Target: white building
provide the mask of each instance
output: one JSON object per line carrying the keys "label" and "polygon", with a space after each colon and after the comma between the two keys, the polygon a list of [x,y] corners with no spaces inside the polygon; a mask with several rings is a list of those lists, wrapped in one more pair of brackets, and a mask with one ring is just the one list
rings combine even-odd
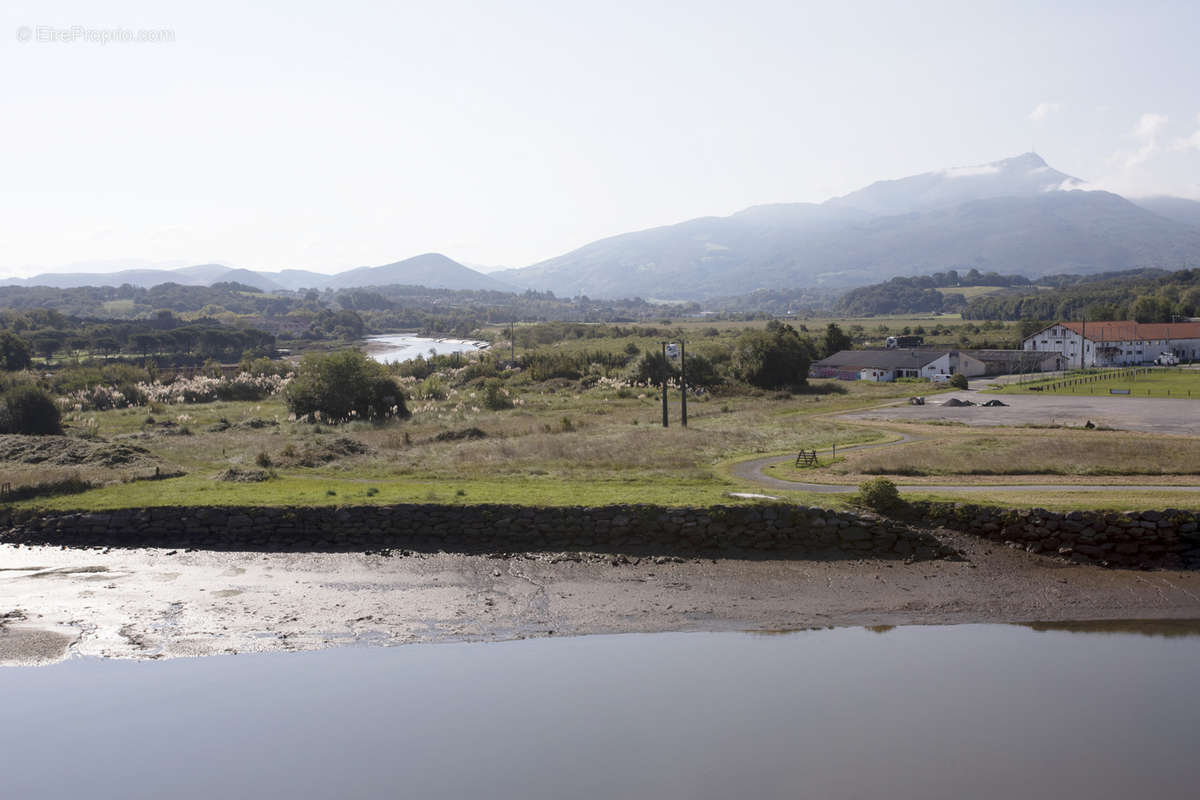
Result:
{"label": "white building", "polygon": [[812,364],[810,368],[810,377],[889,382],[901,378],[923,378],[932,379],[943,378],[955,372],[954,354],[948,351],[909,349],[888,349],[884,350],[852,350],[842,351]]}
{"label": "white building", "polygon": [[1053,325],[1026,338],[1023,343],[1023,349],[1029,351],[1055,352],[1062,354],[1065,368],[1118,366],[1150,364],[1163,353],[1173,353],[1182,362],[1200,361],[1200,322],[1160,323],[1141,323],[1121,321],[1098,321],[1094,322],[1064,322]]}

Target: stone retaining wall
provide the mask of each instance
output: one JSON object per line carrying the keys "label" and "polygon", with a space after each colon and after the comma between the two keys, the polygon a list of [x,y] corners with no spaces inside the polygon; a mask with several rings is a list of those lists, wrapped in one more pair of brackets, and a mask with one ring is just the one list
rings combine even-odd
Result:
{"label": "stone retaining wall", "polygon": [[1092,563],[1108,566],[1143,568],[1200,568],[1200,513],[1179,510],[1114,512],[1092,511],[1053,512],[1041,509],[1014,510],[953,503],[914,502],[908,507],[914,516],[929,523],[1000,542],[1011,542],[1032,552],[1062,557],[1078,563]]}
{"label": "stone retaining wall", "polygon": [[0,512],[0,543],[47,545],[189,548],[218,550],[311,551],[349,551],[403,549],[418,551],[479,552],[584,551],[654,555],[705,554],[736,556],[771,553],[837,557],[939,558],[954,553],[927,532],[870,514],[858,514],[780,504],[699,508],[674,508],[640,505],[535,508],[526,506],[405,504],[386,506],[322,507],[175,507],[68,513]]}
{"label": "stone retaining wall", "polygon": [[416,504],[342,507],[169,507],[93,512],[42,512],[0,509],[0,542],[13,544],[269,551],[354,551],[392,549],[477,553],[488,552],[585,551],[652,555],[703,554],[746,557],[756,554],[839,557],[941,558],[954,553],[923,528],[942,527],[1081,563],[1140,568],[1200,568],[1200,514],[1176,510],[1132,512],[1013,510],[962,504],[918,502],[906,507],[907,523],[874,515],[779,504],[691,508],[627,505],[594,508]]}

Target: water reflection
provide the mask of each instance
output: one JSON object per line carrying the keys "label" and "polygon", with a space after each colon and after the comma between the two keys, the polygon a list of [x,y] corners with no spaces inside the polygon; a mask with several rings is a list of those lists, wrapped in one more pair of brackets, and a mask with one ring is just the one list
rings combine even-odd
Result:
{"label": "water reflection", "polygon": [[1186,619],[1153,619],[1151,620],[1102,620],[1018,623],[1023,626],[1038,632],[1060,632],[1094,634],[1130,634],[1150,637],[1183,638],[1200,636],[1200,620]]}
{"label": "water reflection", "polygon": [[1200,659],[1200,639],[1122,634],[1088,638],[1030,626],[935,626],[820,630],[787,635],[663,634],[534,639],[519,642],[345,648],[319,652],[137,662],[73,659],[49,667],[0,669],[0,750],[4,755],[3,789],[5,797],[271,797],[570,798],[875,798],[1193,798],[1200,773],[1192,736],[1200,720],[1200,693],[1190,691]]}
{"label": "water reflection", "polygon": [[384,363],[400,362],[420,357],[428,357],[431,352],[438,354],[467,353],[487,347],[487,342],[453,339],[438,339],[408,334],[393,334],[370,337],[367,341],[369,346],[368,355],[375,360]]}

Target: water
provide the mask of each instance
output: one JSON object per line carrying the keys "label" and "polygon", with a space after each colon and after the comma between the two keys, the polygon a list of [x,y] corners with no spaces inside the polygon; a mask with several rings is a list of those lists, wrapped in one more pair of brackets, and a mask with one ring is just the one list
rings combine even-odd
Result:
{"label": "water", "polygon": [[436,339],[407,334],[395,334],[371,337],[366,341],[377,346],[383,345],[378,349],[372,347],[368,352],[371,358],[383,363],[390,363],[408,360],[421,356],[428,357],[431,348],[438,354],[445,354],[459,352],[471,352],[486,347],[486,342],[452,339]]}
{"label": "water", "polygon": [[1200,720],[1200,693],[1194,688],[1200,652],[1196,626],[1167,626],[1143,635],[1092,625],[1078,629],[981,626],[844,629],[784,634],[657,634],[375,648],[355,647],[320,652],[135,662],[75,659],[49,667],[0,669],[0,749],[5,797],[93,797],[720,798],[1172,798],[1195,797],[1200,772],[1194,735]]}

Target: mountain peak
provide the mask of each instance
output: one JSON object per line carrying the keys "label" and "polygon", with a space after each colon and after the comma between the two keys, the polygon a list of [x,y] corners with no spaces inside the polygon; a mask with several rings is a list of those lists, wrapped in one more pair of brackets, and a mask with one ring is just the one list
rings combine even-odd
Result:
{"label": "mountain peak", "polygon": [[1048,165],[1040,155],[1033,151],[1030,151],[1014,157],[997,162],[999,164],[1015,166],[1046,167]]}
{"label": "mountain peak", "polygon": [[1027,152],[1017,156],[984,164],[950,168],[895,180],[879,181],[855,192],[827,201],[829,205],[853,208],[878,216],[900,215],[979,200],[1001,197],[1033,197],[1081,182],[1054,169],[1037,153]]}

